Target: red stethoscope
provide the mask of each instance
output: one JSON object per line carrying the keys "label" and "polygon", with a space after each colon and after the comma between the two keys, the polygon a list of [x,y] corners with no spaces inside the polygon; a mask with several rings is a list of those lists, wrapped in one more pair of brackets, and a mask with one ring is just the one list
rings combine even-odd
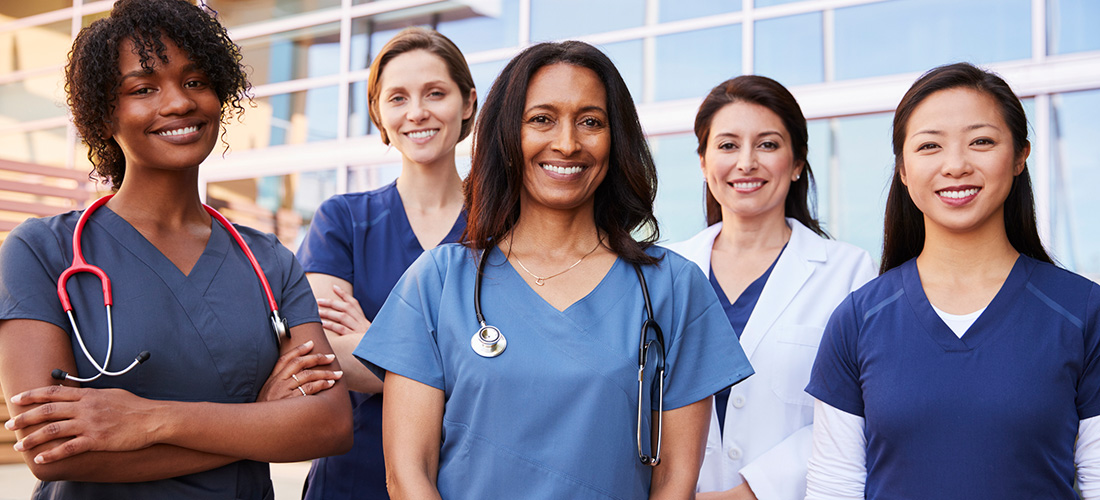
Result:
{"label": "red stethoscope", "polygon": [[[132,370],[138,365],[149,359],[150,355],[149,351],[142,351],[125,369],[118,371],[107,371],[113,348],[113,322],[111,313],[112,301],[110,281],[107,275],[101,268],[87,263],[84,258],[81,247],[81,238],[86,222],[95,211],[115,195],[112,194],[101,198],[92,203],[83,213],[76,224],[73,236],[73,262],[59,277],[57,290],[60,301],[71,323],[75,337],[83,353],[98,373],[91,378],[82,378],[68,374],[59,368],[52,371],[51,376],[58,380],[69,380],[82,383],[95,380],[102,376],[120,376]],[[85,272],[97,276],[101,282],[107,320],[107,349],[103,364],[98,363],[88,350],[79,331],[66,287],[67,279],[76,274]],[[225,217],[209,206],[203,204],[204,209],[230,233],[249,261],[260,282],[268,304],[273,335],[277,346],[283,338],[290,338],[289,323],[280,314],[270,286],[258,262],[240,234]]]}

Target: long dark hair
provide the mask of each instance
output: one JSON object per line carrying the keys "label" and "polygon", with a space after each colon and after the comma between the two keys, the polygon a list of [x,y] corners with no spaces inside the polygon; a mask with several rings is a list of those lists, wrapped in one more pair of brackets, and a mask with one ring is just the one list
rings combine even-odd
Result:
{"label": "long dark hair", "polygon": [[[1002,116],[1011,134],[1015,156],[1020,156],[1028,145],[1026,116],[1020,101],[1005,81],[995,74],[966,63],[956,63],[937,67],[927,72],[915,82],[901,100],[894,115],[892,138],[895,166],[885,211],[883,255],[880,271],[885,272],[919,255],[924,246],[925,232],[923,215],[913,202],[906,187],[901,180],[900,172],[903,167],[903,148],[908,121],[915,109],[929,96],[940,91],[957,88],[969,88],[989,96],[998,103]],[[1007,237],[1015,250],[1034,259],[1054,264],[1043,247],[1037,231],[1033,192],[1026,163],[1023,171],[1014,177],[1008,196],[1004,203],[1004,220]]]}
{"label": "long dark hair", "polygon": [[[471,170],[463,185],[468,222],[462,238],[466,245],[475,249],[489,248],[516,225],[520,212],[520,195],[523,189],[524,163],[521,135],[521,124],[530,80],[538,69],[552,64],[563,63],[593,70],[606,89],[611,145],[608,173],[594,193],[594,216],[597,227],[606,233],[608,247],[625,260],[634,263],[649,264],[658,261],[644,252],[658,239],[659,234],[653,208],[657,185],[656,168],[647,144],[628,88],[610,59],[595,47],[579,41],[541,43],[528,48],[511,60],[494,82],[476,122]],[[633,238],[632,233],[643,235],[640,241]]]}
{"label": "long dark hair", "polygon": [[[803,172],[799,179],[791,182],[784,204],[785,217],[794,218],[820,236],[828,238],[828,234],[822,229],[811,207],[815,205],[816,193],[814,178],[808,159],[808,134],[806,120],[795,98],[783,85],[773,79],[756,75],[744,75],[723,82],[712,89],[700,106],[695,119],[694,131],[698,141],[697,153],[704,158],[714,116],[727,105],[737,102],[747,102],[765,107],[780,118],[790,137],[794,162],[803,164]],[[706,218],[708,227],[722,220],[721,206],[707,187],[706,192]]]}

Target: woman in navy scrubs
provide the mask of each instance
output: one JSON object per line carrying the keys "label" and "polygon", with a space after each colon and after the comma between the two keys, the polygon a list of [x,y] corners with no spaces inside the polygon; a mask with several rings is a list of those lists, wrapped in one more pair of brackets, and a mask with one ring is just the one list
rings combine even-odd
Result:
{"label": "woman in navy scrubs", "polygon": [[794,96],[778,82],[762,76],[744,75],[719,84],[707,96],[697,112],[695,124],[700,162],[706,181],[707,228],[693,238],[669,247],[699,265],[706,273],[756,373],[742,384],[717,394],[699,486],[700,498],[801,500],[805,493],[806,464],[811,450],[813,400],[803,391],[825,325],[837,303],[876,274],[867,252],[848,244],[830,240],[818,224],[810,203],[813,175],[807,160],[808,140],[806,121]]}
{"label": "woman in navy scrubs", "polygon": [[399,33],[382,48],[372,64],[367,93],[370,115],[385,142],[402,153],[402,172],[396,181],[375,191],[338,195],[326,200],[316,213],[298,256],[317,298],[325,331],[345,370],[355,419],[355,443],[350,453],[316,460],[306,480],[305,499],[387,498],[381,438],[382,382],[350,355],[405,269],[423,252],[440,244],[457,241],[466,225],[459,174],[455,162],[455,145],[471,132],[477,100],[470,71],[459,49],[440,33],[422,28],[408,28]]}
{"label": "woman in navy scrubs", "polygon": [[[113,296],[113,335],[106,316],[100,279],[83,272],[66,281],[79,329],[78,337],[58,299],[58,278],[73,260],[73,237],[80,211],[26,221],[14,230],[0,248],[0,376],[14,416],[6,425],[21,439],[15,446],[40,480],[34,498],[273,499],[267,461],[300,461],[346,450],[352,433],[349,407],[337,374],[317,365],[334,364],[302,268],[274,236],[241,227],[242,245],[202,207],[197,169],[217,143],[222,121],[240,110],[247,84],[237,48],[214,18],[185,0],[120,0],[109,15],[80,31],[65,76],[74,123],[90,147],[90,158],[100,178],[110,183],[116,194],[89,215],[81,239],[83,258],[109,275]],[[276,339],[259,279],[244,251],[246,246],[255,255],[292,337]],[[50,375],[55,368],[86,379],[100,372],[85,355],[84,343],[93,358],[111,372],[123,369],[143,350],[152,353],[147,361],[121,376],[103,376],[79,385],[69,380],[60,385]]]}
{"label": "woman in navy scrubs", "polygon": [[1043,248],[1036,229],[1032,190],[1025,162],[1030,151],[1025,114],[1018,98],[1000,77],[962,62],[933,69],[915,82],[896,109],[893,131],[895,170],[887,204],[882,275],[849,296],[836,310],[826,329],[807,391],[819,400],[815,408],[814,450],[809,469],[807,498],[1075,499],[1075,481],[1085,498],[1098,498],[1100,387],[1100,285],[1055,266]]}

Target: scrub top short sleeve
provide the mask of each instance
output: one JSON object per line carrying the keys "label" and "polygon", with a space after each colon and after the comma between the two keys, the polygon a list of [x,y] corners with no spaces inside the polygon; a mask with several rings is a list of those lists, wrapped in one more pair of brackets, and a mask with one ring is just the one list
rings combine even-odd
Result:
{"label": "scrub top short sleeve", "polygon": [[811,379],[806,391],[818,399],[838,409],[860,417],[864,417],[864,406],[856,350],[856,340],[860,330],[852,296],[848,296],[838,306],[830,318],[824,331],[814,363],[811,370]]}

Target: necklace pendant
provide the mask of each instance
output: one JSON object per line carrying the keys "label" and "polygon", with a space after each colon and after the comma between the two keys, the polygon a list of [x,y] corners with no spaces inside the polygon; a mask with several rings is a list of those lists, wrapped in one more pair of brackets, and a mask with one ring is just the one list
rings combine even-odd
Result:
{"label": "necklace pendant", "polygon": [[535,282],[535,284],[539,286],[543,286],[544,285],[544,281],[543,278],[540,278],[536,277]]}

